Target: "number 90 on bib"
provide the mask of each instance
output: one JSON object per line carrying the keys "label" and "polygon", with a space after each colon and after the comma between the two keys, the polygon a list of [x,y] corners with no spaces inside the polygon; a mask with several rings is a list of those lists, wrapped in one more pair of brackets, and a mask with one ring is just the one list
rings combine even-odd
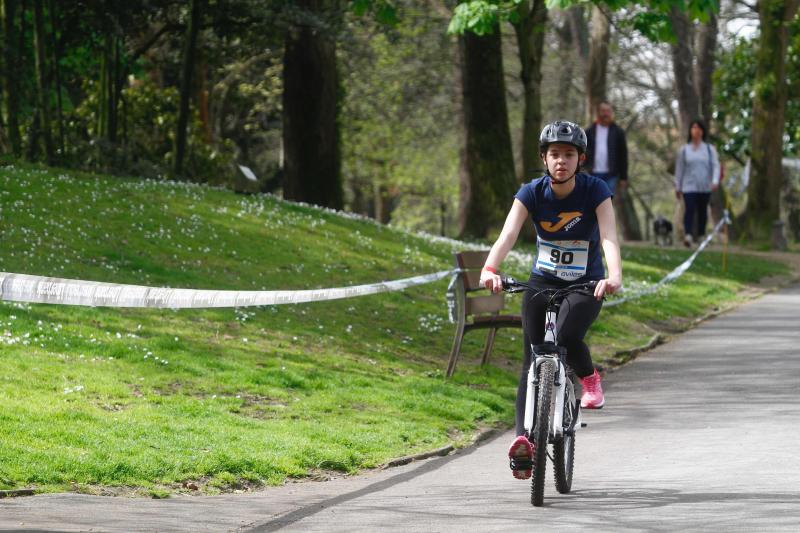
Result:
{"label": "number 90 on bib", "polygon": [[585,275],[587,269],[589,241],[546,241],[538,238],[538,252],[536,264],[536,268],[541,271],[565,280],[575,280]]}

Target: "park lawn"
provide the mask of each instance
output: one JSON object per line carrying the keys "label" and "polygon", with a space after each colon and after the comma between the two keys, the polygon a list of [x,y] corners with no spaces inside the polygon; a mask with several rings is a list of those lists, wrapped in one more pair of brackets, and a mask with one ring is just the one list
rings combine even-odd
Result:
{"label": "park lawn", "polygon": [[[195,485],[208,494],[374,467],[396,457],[454,444],[463,447],[481,428],[510,425],[519,361],[519,331],[501,331],[490,366],[475,364],[483,344],[480,332],[467,335],[456,376],[448,382],[442,375],[452,339],[444,299],[447,279],[401,292],[321,303],[214,310],[176,310],[89,308],[0,302],[0,489],[33,487],[41,491],[75,491],[163,496]],[[224,190],[183,183],[106,177],[27,166],[0,167],[0,271],[143,285],[212,289],[299,289],[333,287],[396,279],[450,268],[452,253],[466,244],[406,232],[354,217],[261,195],[241,196]],[[662,324],[694,318],[742,299],[742,288],[766,276],[788,274],[787,265],[739,254],[722,273],[718,252],[703,253],[689,273],[657,294],[605,310],[589,336],[599,362],[612,361],[617,352],[645,343]],[[624,248],[625,285],[634,288],[655,282],[689,255],[684,249]],[[509,261],[513,275],[525,276],[525,261]]]}

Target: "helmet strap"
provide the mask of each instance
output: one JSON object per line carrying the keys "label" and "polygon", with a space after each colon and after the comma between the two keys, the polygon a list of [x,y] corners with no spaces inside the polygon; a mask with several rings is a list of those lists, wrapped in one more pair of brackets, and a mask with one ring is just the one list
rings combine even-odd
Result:
{"label": "helmet strap", "polygon": [[574,179],[577,173],[577,168],[574,174],[573,175],[561,181],[557,181],[551,173],[550,173],[548,164],[547,163],[545,159],[545,175],[550,177],[551,181],[551,183],[559,184],[565,184]]}

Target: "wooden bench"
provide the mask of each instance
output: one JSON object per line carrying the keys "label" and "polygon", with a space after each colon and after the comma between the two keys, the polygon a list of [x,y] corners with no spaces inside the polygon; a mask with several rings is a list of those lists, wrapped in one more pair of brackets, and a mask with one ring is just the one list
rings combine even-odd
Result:
{"label": "wooden bench", "polygon": [[[455,283],[455,313],[456,329],[446,374],[448,378],[454,374],[464,335],[469,331],[475,329],[489,329],[480,364],[486,364],[492,349],[497,329],[505,327],[523,327],[520,314],[500,314],[505,306],[505,298],[503,293],[497,294],[490,293],[480,285],[480,274],[489,252],[485,251],[466,251],[454,253],[456,265],[461,271],[457,276]],[[476,296],[470,294],[480,290],[482,295]]]}

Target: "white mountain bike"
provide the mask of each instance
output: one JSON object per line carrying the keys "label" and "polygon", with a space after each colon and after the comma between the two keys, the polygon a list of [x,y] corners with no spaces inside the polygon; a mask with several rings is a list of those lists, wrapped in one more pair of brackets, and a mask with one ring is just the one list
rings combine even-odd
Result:
{"label": "white mountain bike", "polygon": [[594,294],[595,281],[572,285],[558,289],[541,289],[509,277],[502,277],[503,290],[507,292],[521,292],[527,289],[535,291],[534,297],[544,294],[549,296],[545,317],[545,336],[543,344],[532,345],[533,361],[528,372],[524,423],[525,435],[535,448],[532,461],[515,459],[512,468],[523,470],[532,468],[531,504],[535,506],[543,506],[546,465],[548,456],[548,444],[552,444],[555,484],[558,492],[564,494],[571,492],[574,464],[575,434],[578,429],[587,425],[580,420],[580,401],[575,392],[573,370],[566,365],[566,348],[558,345],[556,326],[558,312],[564,297],[572,293]]}

